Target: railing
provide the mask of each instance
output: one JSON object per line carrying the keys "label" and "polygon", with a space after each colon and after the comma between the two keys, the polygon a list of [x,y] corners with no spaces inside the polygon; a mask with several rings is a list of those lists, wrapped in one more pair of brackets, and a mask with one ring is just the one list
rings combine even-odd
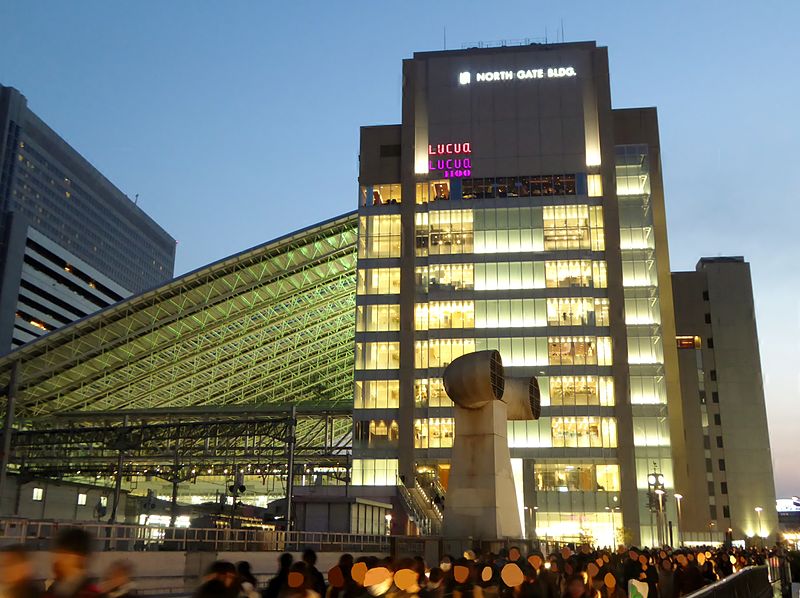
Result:
{"label": "railing", "polygon": [[88,532],[95,540],[95,550],[139,551],[156,550],[191,551],[298,551],[308,547],[320,551],[345,552],[349,551],[387,553],[391,547],[389,537],[382,535],[350,534],[322,532],[290,532],[275,530],[211,528],[168,528],[147,526],[74,522],[38,521],[19,519],[0,519],[0,544],[24,544],[33,549],[47,550],[60,530],[67,527],[79,527]]}
{"label": "railing", "polygon": [[417,504],[407,487],[401,481],[398,485],[399,496],[408,514],[412,516],[417,527],[421,535],[430,535],[435,532],[433,522],[424,511]]}
{"label": "railing", "polygon": [[[746,567],[719,581],[690,594],[685,598],[769,598],[782,595],[780,589],[780,579],[775,582],[771,581],[767,565]],[[779,584],[774,587],[774,583]]]}

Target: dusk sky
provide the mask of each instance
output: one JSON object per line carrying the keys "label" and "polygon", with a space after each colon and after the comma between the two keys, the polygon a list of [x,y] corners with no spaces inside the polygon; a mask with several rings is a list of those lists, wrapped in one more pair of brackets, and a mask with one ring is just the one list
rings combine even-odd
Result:
{"label": "dusk sky", "polygon": [[800,222],[800,167],[797,160],[800,45],[800,2],[624,2],[379,1],[291,2],[111,1],[47,2],[0,0],[0,83],[18,88],[28,99],[30,107],[129,196],[139,195],[139,205],[178,240],[176,275],[305,226],[356,208],[359,126],[400,122],[401,60],[417,52],[444,48],[455,49],[471,42],[526,39],[555,41],[563,26],[566,41],[593,40],[609,48],[613,106],[658,106],[672,270],[692,270],[700,256],[745,255],[752,268],[778,497],[800,494],[799,408],[800,404],[800,234],[791,222]]}

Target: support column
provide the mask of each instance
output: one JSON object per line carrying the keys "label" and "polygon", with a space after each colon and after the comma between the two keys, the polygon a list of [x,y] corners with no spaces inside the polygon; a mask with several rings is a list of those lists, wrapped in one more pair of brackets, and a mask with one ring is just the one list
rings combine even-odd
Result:
{"label": "support column", "polygon": [[4,420],[3,431],[2,455],[0,455],[0,503],[2,503],[3,496],[7,490],[7,473],[10,457],[12,431],[13,433],[14,416],[18,379],[18,370],[19,362],[15,361],[11,367],[10,379],[7,391],[6,411]]}
{"label": "support column", "polygon": [[[179,455],[178,446],[176,442],[175,451],[174,463],[172,471],[172,485],[171,508],[170,527],[174,528],[176,523],[178,507],[178,497],[179,475]],[[235,499],[234,501],[234,509],[235,507]]]}
{"label": "support column", "polygon": [[[121,495],[121,489],[123,473],[124,459],[124,451],[120,446],[117,463],[117,469],[111,514],[109,518],[110,523],[116,523],[116,516]],[[127,431],[128,425],[128,416],[126,415],[123,421],[123,429]]]}
{"label": "support column", "polygon": [[294,471],[296,436],[296,406],[292,405],[291,409],[288,430],[287,446],[288,458],[288,466],[286,490],[286,531],[291,531],[292,527],[293,505]]}

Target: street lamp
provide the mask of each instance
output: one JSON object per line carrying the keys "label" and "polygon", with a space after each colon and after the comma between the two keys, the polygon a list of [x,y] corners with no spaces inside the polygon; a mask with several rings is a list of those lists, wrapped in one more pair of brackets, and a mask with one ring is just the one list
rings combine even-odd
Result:
{"label": "street lamp", "polygon": [[682,503],[683,495],[679,493],[675,493],[674,496],[676,500],[677,508],[678,530],[678,540],[677,544],[681,546],[682,540],[682,536],[681,538],[682,530]]}
{"label": "street lamp", "polygon": [[387,513],[385,516],[386,526],[386,534],[387,536],[391,535],[391,531],[392,515],[391,513]]}

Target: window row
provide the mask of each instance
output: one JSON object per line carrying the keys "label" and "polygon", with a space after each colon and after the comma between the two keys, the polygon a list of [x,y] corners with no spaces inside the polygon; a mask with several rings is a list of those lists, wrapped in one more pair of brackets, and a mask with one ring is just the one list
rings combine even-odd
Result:
{"label": "window row", "polygon": [[628,335],[628,360],[630,364],[663,364],[663,345],[661,336],[632,336]]}
{"label": "window row", "polygon": [[499,262],[468,264],[435,264],[416,268],[416,288],[423,292],[443,290],[457,291],[462,290],[514,290],[548,288],[607,288],[606,261],[577,260],[555,260],[540,262]]}
{"label": "window row", "polygon": [[455,210],[420,212],[415,215],[416,235],[416,252],[418,256],[475,253],[535,252],[549,250],[586,250],[601,251],[605,249],[602,206],[570,205],[560,206],[505,208],[494,208],[474,210]]}
{"label": "window row", "polygon": [[568,365],[590,365],[609,366],[612,362],[610,337],[528,337],[522,338],[437,339],[415,342],[415,368],[432,368],[445,367],[455,359],[462,355],[476,351],[495,349],[500,351],[504,365],[512,367],[525,366]]}
{"label": "window row", "polygon": [[619,465],[613,464],[569,463],[537,463],[535,467],[535,478],[537,491],[551,491],[568,492],[572,491],[591,492],[599,491],[616,492],[620,491],[620,478]]}
{"label": "window row", "polygon": [[[541,393],[541,402],[543,406],[611,406],[615,405],[613,377],[608,376],[538,376]],[[382,409],[399,407],[399,380],[369,380],[356,381],[354,403],[355,409]],[[414,385],[415,406],[420,408],[429,407],[452,407],[452,402],[447,395],[441,378],[416,379]]]}
{"label": "window row", "polygon": [[[509,422],[509,435],[514,437],[513,446],[519,448],[520,444],[516,428],[518,424],[538,426],[541,431],[546,430],[548,425],[550,438],[546,446],[564,448],[616,448],[617,444],[616,419],[608,417],[560,417],[544,418],[536,422]],[[354,422],[354,447],[375,449],[396,447],[399,443],[400,429],[397,420],[369,420]],[[416,419],[414,423],[414,436],[415,448],[449,448],[453,446],[455,427],[453,418],[431,418],[429,419]]]}
{"label": "window row", "polygon": [[666,447],[670,446],[669,424],[665,413],[664,417],[633,417],[634,437],[634,445],[638,447]]}
{"label": "window row", "polygon": [[381,215],[363,216],[359,217],[358,252],[358,258],[384,258],[401,257],[401,218],[399,214],[383,214]]}
{"label": "window row", "polygon": [[650,195],[648,149],[646,145],[640,144],[631,145],[622,145],[615,148],[616,179],[618,196],[639,195]]}
{"label": "window row", "polygon": [[[609,304],[607,298],[542,298],[540,299],[523,299],[448,301],[417,304],[415,308],[416,330],[479,328],[477,329],[558,326],[609,326]],[[398,312],[398,328],[390,328],[394,330],[399,329],[399,310]]]}
{"label": "window row", "polygon": [[355,369],[359,370],[398,369],[400,356],[400,342],[356,342],[355,361]]}
{"label": "window row", "polygon": [[659,299],[655,297],[653,298],[625,298],[624,302],[625,306],[625,318],[626,324],[633,325],[640,325],[661,324]]}
{"label": "window row", "polygon": [[398,459],[354,459],[352,463],[351,480],[353,485],[378,486],[395,486],[398,482]]}

